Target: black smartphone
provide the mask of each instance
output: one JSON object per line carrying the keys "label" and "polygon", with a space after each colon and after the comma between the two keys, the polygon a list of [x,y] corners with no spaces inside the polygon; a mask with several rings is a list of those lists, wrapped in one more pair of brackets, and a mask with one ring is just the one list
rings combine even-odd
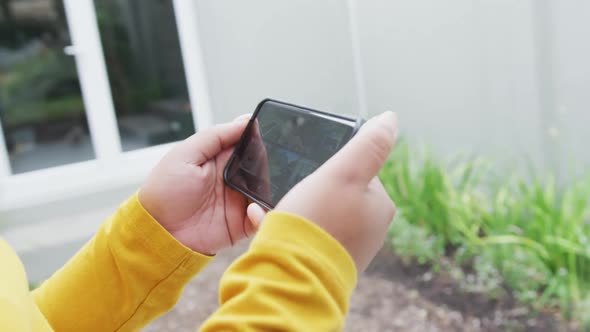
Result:
{"label": "black smartphone", "polygon": [[267,209],[272,209],[287,192],[300,181],[315,170],[332,156],[353,137],[363,121],[270,99],[266,99],[259,103],[229,161],[224,171],[224,180],[227,185]]}

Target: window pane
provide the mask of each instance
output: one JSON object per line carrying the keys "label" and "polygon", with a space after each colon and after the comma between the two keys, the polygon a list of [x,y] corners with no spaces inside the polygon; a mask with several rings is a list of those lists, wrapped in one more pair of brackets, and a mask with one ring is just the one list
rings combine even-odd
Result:
{"label": "window pane", "polygon": [[100,32],[122,144],[125,151],[184,139],[194,133],[194,124],[189,99],[172,1],[152,0],[95,0]]}
{"label": "window pane", "polygon": [[53,0],[2,0],[0,4],[0,120],[2,124],[13,173],[20,173],[94,158],[94,151],[91,142],[74,59],[63,52],[64,47],[70,44],[70,38],[62,2]]}

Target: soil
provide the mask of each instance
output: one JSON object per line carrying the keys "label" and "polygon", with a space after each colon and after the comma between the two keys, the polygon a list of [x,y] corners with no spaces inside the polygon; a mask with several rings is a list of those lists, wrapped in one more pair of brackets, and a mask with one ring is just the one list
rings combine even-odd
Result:
{"label": "soil", "polygon": [[[412,264],[405,264],[389,250],[383,249],[365,273],[360,276],[357,288],[352,298],[350,310],[344,332],[353,332],[422,331],[426,332],[449,331],[576,331],[575,327],[561,322],[552,314],[533,315],[526,307],[519,306],[508,296],[502,299],[490,299],[480,294],[468,294],[461,291],[451,278],[442,274],[433,277],[429,267]],[[194,332],[203,321],[217,309],[217,289],[218,281],[224,271],[247,247],[247,243],[243,243],[222,253],[198,276],[188,284],[179,302],[174,309],[154,322],[143,331],[147,332],[188,331]]]}
{"label": "soil", "polygon": [[393,284],[401,285],[406,289],[410,289],[416,292],[421,299],[438,308],[444,308],[454,315],[463,318],[463,326],[460,318],[455,326],[447,326],[462,331],[534,331],[538,332],[553,331],[577,331],[575,324],[562,321],[553,313],[535,313],[525,306],[518,304],[508,291],[503,296],[493,299],[484,294],[478,293],[469,293],[461,290],[457,282],[446,273],[433,274],[430,266],[406,263],[388,249],[383,248],[367,270],[365,274],[381,279],[387,280]]}

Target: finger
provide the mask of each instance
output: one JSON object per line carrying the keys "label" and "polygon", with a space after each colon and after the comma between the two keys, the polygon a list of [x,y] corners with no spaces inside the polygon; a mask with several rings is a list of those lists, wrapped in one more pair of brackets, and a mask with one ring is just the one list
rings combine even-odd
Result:
{"label": "finger", "polygon": [[247,211],[247,206],[248,206],[253,203],[251,199],[247,199],[246,202],[246,211],[244,221],[244,231],[246,235],[247,239],[251,237],[255,234],[257,230],[257,226],[252,222],[248,216]]}
{"label": "finger", "polygon": [[244,219],[244,230],[245,236],[249,238],[254,236],[258,230],[262,221],[266,215],[266,211],[259,206],[258,204],[254,203],[250,203],[247,208],[246,215]]}
{"label": "finger", "polygon": [[322,167],[323,171],[328,171],[330,174],[340,176],[348,180],[366,185],[376,176],[388,157],[394,145],[397,132],[397,116],[392,112],[386,112],[369,120],[353,138]]}
{"label": "finger", "polygon": [[243,225],[244,229],[244,233],[246,238],[250,238],[254,236],[257,231],[257,229],[256,227],[250,219],[246,216],[244,219]]}
{"label": "finger", "polygon": [[237,117],[232,121],[236,122],[240,122],[243,121],[248,120],[252,117],[252,113],[246,113]]}
{"label": "finger", "polygon": [[255,203],[252,203],[248,205],[247,212],[248,219],[250,220],[252,225],[254,229],[258,229],[266,215],[266,211],[259,205]]}
{"label": "finger", "polygon": [[[246,172],[255,175],[246,180],[248,186],[247,188],[263,200],[270,201],[271,197],[269,161],[266,148],[259,129],[259,125],[257,121],[253,121],[249,130],[248,137],[245,147],[241,154],[241,160],[245,161],[245,163],[239,162],[242,169],[246,170]],[[222,160],[222,163],[226,163],[228,160],[218,158],[218,160]],[[234,167],[232,164],[232,170]]]}
{"label": "finger", "polygon": [[378,212],[383,216],[377,219],[384,223],[387,229],[393,219],[396,213],[397,208],[381,182],[378,177],[374,177],[369,184],[369,194],[368,204],[372,205],[371,210]]}
{"label": "finger", "polygon": [[193,157],[192,163],[199,165],[213,158],[223,150],[236,144],[239,140],[247,124],[247,119],[242,119],[242,120],[215,126],[201,131],[189,138],[189,145]]}
{"label": "finger", "polygon": [[230,238],[230,242],[232,246],[242,239],[247,236],[247,230],[244,221],[247,217],[245,212],[248,204],[247,200],[241,193],[231,190],[225,186],[224,197],[226,203],[225,214],[227,229]]}
{"label": "finger", "polygon": [[258,168],[257,172],[259,180],[257,184],[259,188],[256,189],[256,192],[260,195],[262,199],[269,201],[271,200],[270,175],[270,171],[268,155],[260,130],[259,126],[258,121],[255,121],[253,125],[252,132],[252,139],[250,144],[256,147],[254,153],[256,158],[258,162]]}
{"label": "finger", "polygon": [[[223,150],[218,153],[216,157],[216,163],[217,163],[224,166],[227,164],[233,153],[234,148],[230,147]],[[224,168],[220,168],[219,171],[222,176],[224,169]]]}

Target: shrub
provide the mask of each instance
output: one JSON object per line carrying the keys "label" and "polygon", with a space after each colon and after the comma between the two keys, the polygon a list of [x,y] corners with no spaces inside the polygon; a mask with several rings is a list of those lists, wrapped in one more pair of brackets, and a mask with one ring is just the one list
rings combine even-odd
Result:
{"label": "shrub", "polygon": [[468,265],[477,275],[465,281],[466,289],[474,291],[485,291],[492,295],[504,285],[509,287],[517,299],[538,309],[551,307],[560,309],[565,316],[581,318],[582,309],[590,306],[590,207],[590,177],[558,185],[553,176],[526,178],[516,174],[500,183],[492,176],[490,164],[483,159],[457,159],[445,162],[436,158],[429,151],[416,153],[403,142],[392,155],[380,175],[386,189],[397,204],[399,213],[391,227],[389,234],[393,248],[398,255],[436,266],[443,255],[450,256],[457,265]]}

